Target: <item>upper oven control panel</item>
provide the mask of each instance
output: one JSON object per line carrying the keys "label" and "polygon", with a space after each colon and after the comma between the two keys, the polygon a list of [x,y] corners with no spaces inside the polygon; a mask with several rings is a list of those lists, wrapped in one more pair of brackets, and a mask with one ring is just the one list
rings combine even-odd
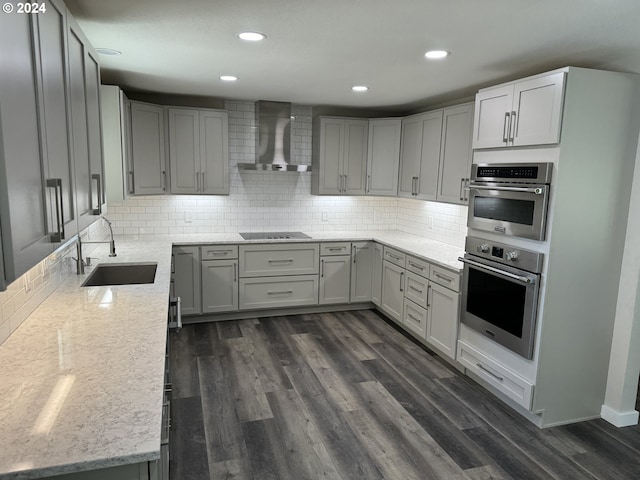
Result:
{"label": "upper oven control panel", "polygon": [[550,184],[553,167],[552,163],[547,162],[545,163],[528,163],[506,164],[473,164],[471,178],[471,182],[501,182],[543,184]]}
{"label": "upper oven control panel", "polygon": [[543,254],[538,252],[532,251],[493,241],[477,237],[467,236],[466,239],[465,250],[468,254],[473,255],[498,262],[505,265],[512,265],[521,269],[536,273],[540,273],[542,269]]}

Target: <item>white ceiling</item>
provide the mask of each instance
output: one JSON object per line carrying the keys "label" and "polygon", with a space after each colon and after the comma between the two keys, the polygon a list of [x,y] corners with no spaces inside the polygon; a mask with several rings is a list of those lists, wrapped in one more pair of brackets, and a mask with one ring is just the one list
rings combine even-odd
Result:
{"label": "white ceiling", "polygon": [[[640,73],[640,0],[83,0],[65,0],[94,47],[108,47],[124,52],[118,57],[101,56],[103,81],[131,90],[242,99],[284,101],[312,105],[334,105],[386,109],[400,111],[471,95],[480,87],[567,65],[594,67]],[[269,37],[259,44],[239,40],[235,34],[247,30],[263,32]],[[439,61],[425,61],[424,51],[437,47],[453,52],[449,58]],[[368,85],[371,90],[361,95],[350,91],[354,84]],[[220,82],[219,75],[237,75],[240,80],[232,84]]]}

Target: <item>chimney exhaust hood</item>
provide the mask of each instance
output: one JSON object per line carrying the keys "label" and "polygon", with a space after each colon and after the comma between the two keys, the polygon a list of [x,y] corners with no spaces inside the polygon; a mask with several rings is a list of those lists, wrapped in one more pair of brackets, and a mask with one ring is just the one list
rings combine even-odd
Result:
{"label": "chimney exhaust hood", "polygon": [[256,120],[257,124],[256,143],[256,163],[238,163],[238,169],[243,170],[266,170],[290,172],[292,171],[303,172],[311,171],[311,165],[293,165],[289,164],[290,158],[291,103],[282,102],[259,101],[256,104]]}

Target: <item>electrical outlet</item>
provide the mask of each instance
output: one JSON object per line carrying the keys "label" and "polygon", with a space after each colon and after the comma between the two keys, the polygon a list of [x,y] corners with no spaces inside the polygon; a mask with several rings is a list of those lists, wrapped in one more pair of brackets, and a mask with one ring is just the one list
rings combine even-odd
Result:
{"label": "electrical outlet", "polygon": [[324,210],[323,209],[321,216],[323,222],[325,222],[329,220],[328,211]]}
{"label": "electrical outlet", "polygon": [[189,211],[184,211],[184,221],[187,223],[192,223],[193,221],[193,213]]}

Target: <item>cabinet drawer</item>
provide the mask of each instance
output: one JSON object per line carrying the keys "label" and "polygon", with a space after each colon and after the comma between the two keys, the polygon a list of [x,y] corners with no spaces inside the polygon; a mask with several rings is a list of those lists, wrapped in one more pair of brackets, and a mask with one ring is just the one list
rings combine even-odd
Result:
{"label": "cabinet drawer", "polygon": [[304,275],[302,276],[278,277],[264,277],[240,279],[239,309],[243,310],[312,305],[318,305],[318,275]]}
{"label": "cabinet drawer", "polygon": [[427,310],[405,298],[403,310],[403,325],[408,329],[423,339],[426,339],[427,323]]}
{"label": "cabinet drawer", "polygon": [[238,258],[238,245],[206,245],[201,247],[201,256],[202,260],[234,259]]}
{"label": "cabinet drawer", "polygon": [[406,274],[405,293],[405,297],[424,308],[427,307],[428,283],[427,279],[415,274],[411,272],[407,272]]}
{"label": "cabinet drawer", "polygon": [[465,367],[492,386],[512,399],[522,406],[529,410],[531,409],[534,385],[511,370],[472,347],[460,339],[458,342],[458,361]]}
{"label": "cabinet drawer", "polygon": [[320,255],[324,256],[341,255],[349,255],[351,252],[351,242],[334,242],[332,243],[324,243],[320,244]]}
{"label": "cabinet drawer", "polygon": [[406,269],[417,274],[427,278],[429,277],[429,273],[430,265],[427,261],[416,258],[417,257],[407,256],[406,259]]}
{"label": "cabinet drawer", "polygon": [[383,256],[384,260],[386,260],[399,266],[403,268],[405,267],[405,261],[406,255],[399,251],[385,246]]}
{"label": "cabinet drawer", "polygon": [[241,245],[239,249],[240,277],[253,277],[283,275],[303,275],[319,273],[319,244],[301,244]]}
{"label": "cabinet drawer", "polygon": [[431,264],[430,268],[430,272],[429,276],[430,280],[455,291],[460,291],[460,274]]}

